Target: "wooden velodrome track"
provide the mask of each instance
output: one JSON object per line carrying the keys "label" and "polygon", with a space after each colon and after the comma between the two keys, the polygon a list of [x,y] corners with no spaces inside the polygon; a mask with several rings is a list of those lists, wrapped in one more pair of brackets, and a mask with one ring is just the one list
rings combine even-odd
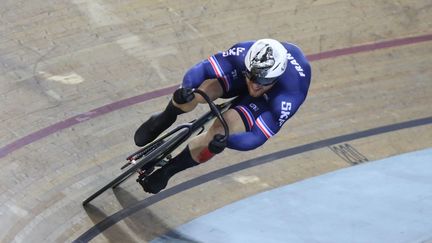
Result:
{"label": "wooden velodrome track", "polygon": [[[324,0],[300,1],[199,1],[193,0],[169,1],[127,0],[17,1],[5,0],[0,3],[0,99],[1,103],[0,144],[0,202],[0,242],[68,242],[81,239],[97,242],[140,242],[147,241],[190,220],[250,195],[366,161],[371,161],[406,152],[432,147],[432,5],[429,0],[407,1],[368,0],[362,1]],[[164,108],[174,87],[179,84],[187,68],[213,53],[227,49],[235,42],[269,37],[298,44],[308,56],[312,65],[313,78],[308,98],[298,113],[285,125],[284,129],[261,148],[247,153],[227,151],[204,165],[181,173],[170,181],[170,188],[220,169],[213,180],[200,179],[187,190],[177,187],[170,195],[154,196],[153,204],[132,178],[115,191],[110,190],[98,197],[84,210],[81,201],[117,175],[126,155],[135,150],[132,137],[135,130],[149,115]],[[201,106],[195,111],[180,118],[178,122],[188,121],[205,111],[207,107]],[[242,164],[232,174],[223,169],[235,164]]]}

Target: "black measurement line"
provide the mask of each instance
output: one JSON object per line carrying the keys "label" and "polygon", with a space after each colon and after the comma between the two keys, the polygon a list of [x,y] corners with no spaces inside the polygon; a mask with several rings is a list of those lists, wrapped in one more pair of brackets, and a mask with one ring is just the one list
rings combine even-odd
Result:
{"label": "black measurement line", "polygon": [[211,172],[182,183],[161,192],[157,194],[144,199],[129,207],[123,209],[104,219],[92,227],[87,231],[77,238],[74,242],[88,242],[101,233],[118,222],[135,213],[153,204],[179,193],[207,182],[227,175],[236,172],[273,161],[279,159],[322,148],[342,143],[353,140],[376,135],[399,130],[409,128],[431,124],[432,122],[432,116],[424,118],[398,123],[380,127],[358,132],[322,140],[304,145],[299,146],[276,152],[252,159]]}

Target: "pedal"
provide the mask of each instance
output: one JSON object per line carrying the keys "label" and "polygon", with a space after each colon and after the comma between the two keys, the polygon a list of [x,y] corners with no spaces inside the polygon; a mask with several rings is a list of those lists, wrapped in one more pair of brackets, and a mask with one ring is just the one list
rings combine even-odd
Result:
{"label": "pedal", "polygon": [[143,169],[141,168],[136,171],[140,174],[139,175],[147,176],[151,174],[155,169],[155,167],[153,166],[147,169]]}

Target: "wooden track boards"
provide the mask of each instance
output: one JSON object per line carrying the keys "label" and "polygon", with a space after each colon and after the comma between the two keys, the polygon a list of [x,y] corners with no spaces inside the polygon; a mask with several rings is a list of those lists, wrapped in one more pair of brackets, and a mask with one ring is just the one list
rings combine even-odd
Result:
{"label": "wooden track boards", "polygon": [[[101,220],[148,197],[131,179],[115,193],[111,191],[96,199],[87,211],[81,207],[81,201],[116,175],[126,155],[134,150],[132,136],[136,128],[151,114],[162,109],[170,97],[162,96],[95,117],[88,112],[111,103],[178,84],[187,68],[215,52],[226,49],[238,41],[268,37],[297,43],[309,55],[343,48],[432,34],[431,1],[347,1],[333,0],[311,1],[139,1],[83,1],[31,1],[3,1],[0,22],[0,96],[1,102],[0,145],[4,148],[17,141],[1,159],[0,186],[1,218],[0,242],[60,242],[73,241]],[[171,186],[230,165],[290,148],[361,131],[431,116],[432,95],[431,40],[333,57],[312,62],[313,79],[308,98],[296,116],[287,123],[282,131],[261,148],[247,153],[228,151],[202,166],[185,172],[169,181]],[[423,125],[346,141],[297,154],[227,175],[173,196],[136,212],[98,235],[93,242],[141,242],[222,206],[259,192],[349,166],[361,157],[371,161],[432,146],[432,125]],[[207,108],[201,107],[193,113],[183,116],[179,122],[189,120]],[[62,126],[61,122],[81,114],[75,124]],[[341,149],[354,149],[356,156],[341,156]]]}

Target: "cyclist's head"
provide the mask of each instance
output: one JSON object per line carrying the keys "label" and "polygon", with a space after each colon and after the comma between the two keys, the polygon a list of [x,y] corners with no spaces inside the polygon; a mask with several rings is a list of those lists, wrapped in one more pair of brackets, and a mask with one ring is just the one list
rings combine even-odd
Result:
{"label": "cyclist's head", "polygon": [[245,58],[245,63],[247,70],[245,74],[247,78],[254,82],[264,86],[273,84],[277,79],[277,78],[283,74],[286,68],[288,60],[287,59],[287,51],[283,45],[280,42],[273,39],[260,39],[253,44],[248,51]]}

